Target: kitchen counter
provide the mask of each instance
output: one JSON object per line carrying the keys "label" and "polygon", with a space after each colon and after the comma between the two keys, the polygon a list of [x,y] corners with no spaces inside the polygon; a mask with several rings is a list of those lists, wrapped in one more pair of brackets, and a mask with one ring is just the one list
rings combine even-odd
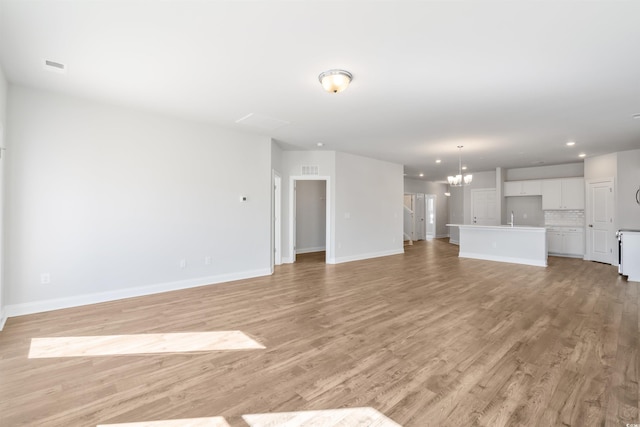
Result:
{"label": "kitchen counter", "polygon": [[495,225],[451,224],[446,225],[452,227],[458,227],[460,231],[459,246],[459,257],[521,264],[546,267],[547,265],[546,227],[521,226]]}

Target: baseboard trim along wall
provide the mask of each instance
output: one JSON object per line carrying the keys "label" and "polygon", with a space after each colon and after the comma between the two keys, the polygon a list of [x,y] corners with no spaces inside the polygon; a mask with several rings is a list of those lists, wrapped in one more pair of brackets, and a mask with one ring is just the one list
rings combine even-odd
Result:
{"label": "baseboard trim along wall", "polygon": [[360,254],[352,256],[341,257],[337,257],[333,259],[327,259],[327,264],[337,264],[368,259],[393,255],[404,254],[404,248],[393,250],[370,253]]}
{"label": "baseboard trim along wall", "polygon": [[2,331],[7,319],[6,312],[2,309],[0,307],[0,331]]}
{"label": "baseboard trim along wall", "polygon": [[258,277],[267,276],[271,274],[271,268],[228,274],[197,278],[180,281],[170,282],[106,292],[87,294],[70,297],[47,300],[11,305],[6,305],[5,317],[12,317],[68,308],[111,301],[154,294],[177,290],[185,289],[222,283]]}
{"label": "baseboard trim along wall", "polygon": [[322,247],[305,248],[301,249],[296,249],[296,253],[299,254],[309,253],[325,251],[325,246],[320,246]]}

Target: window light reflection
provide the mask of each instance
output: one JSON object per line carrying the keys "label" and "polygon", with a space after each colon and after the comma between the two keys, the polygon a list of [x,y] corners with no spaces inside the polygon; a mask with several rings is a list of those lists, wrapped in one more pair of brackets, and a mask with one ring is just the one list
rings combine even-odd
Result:
{"label": "window light reflection", "polygon": [[101,424],[96,427],[230,427],[224,417],[211,417],[209,418],[196,418],[186,419],[166,420],[156,421],[138,422],[118,424]]}
{"label": "window light reflection", "polygon": [[350,408],[309,411],[257,414],[245,415],[241,416],[247,424],[252,427],[283,426],[289,427],[312,426],[332,427],[343,426],[380,427],[403,427],[371,407],[362,407],[360,408]]}
{"label": "window light reflection", "polygon": [[162,353],[179,353],[192,352],[264,349],[265,347],[240,331],[216,331],[210,332],[172,333],[96,336],[66,337],[33,338],[28,358],[78,357],[87,356],[105,356]]}

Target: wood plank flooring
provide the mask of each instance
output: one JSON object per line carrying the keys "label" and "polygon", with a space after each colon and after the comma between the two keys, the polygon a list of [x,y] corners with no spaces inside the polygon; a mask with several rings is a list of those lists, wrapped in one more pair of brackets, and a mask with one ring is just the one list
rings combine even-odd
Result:
{"label": "wood plank flooring", "polygon": [[[336,265],[317,262],[324,254],[303,255],[297,264],[278,267],[272,276],[9,319],[0,336],[0,426],[87,426],[160,420],[221,417],[231,426],[247,426],[242,415],[371,407],[402,426],[618,426],[639,422],[639,284],[619,277],[615,267],[576,259],[551,257],[548,268],[534,267],[457,258],[458,247],[439,240],[408,245],[402,255]],[[31,338],[240,331],[267,348],[262,349],[28,359]]]}

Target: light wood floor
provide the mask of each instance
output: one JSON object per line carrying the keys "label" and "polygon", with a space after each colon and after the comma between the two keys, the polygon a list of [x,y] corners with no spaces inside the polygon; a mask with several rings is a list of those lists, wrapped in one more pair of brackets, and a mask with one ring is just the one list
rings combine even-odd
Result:
{"label": "light wood floor", "polygon": [[[619,278],[616,267],[574,259],[550,257],[548,269],[457,258],[457,247],[440,240],[405,247],[407,254],[332,266],[313,261],[317,254],[303,257],[298,264],[279,266],[273,276],[9,319],[0,337],[0,426],[81,426],[183,418],[222,417],[232,426],[247,426],[241,415],[343,408],[371,407],[402,426],[620,426],[639,422],[639,284]],[[221,331],[242,331],[267,348],[231,351],[28,359],[31,338]]]}

